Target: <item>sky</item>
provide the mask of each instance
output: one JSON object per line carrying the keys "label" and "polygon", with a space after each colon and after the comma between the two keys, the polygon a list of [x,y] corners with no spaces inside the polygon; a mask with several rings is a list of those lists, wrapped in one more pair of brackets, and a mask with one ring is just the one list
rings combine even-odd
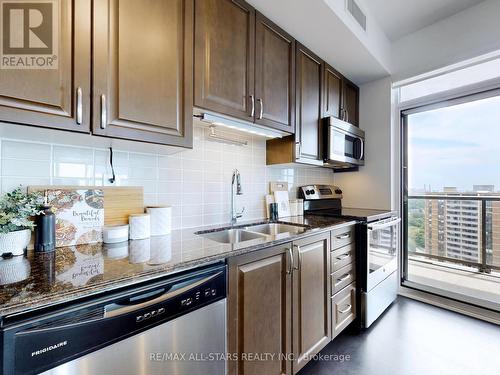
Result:
{"label": "sky", "polygon": [[495,191],[500,191],[500,96],[420,113],[409,115],[408,120],[408,186],[410,190],[418,189],[423,190],[425,185],[427,190],[442,191],[443,187],[455,186],[461,191],[471,191],[473,185],[495,185]]}

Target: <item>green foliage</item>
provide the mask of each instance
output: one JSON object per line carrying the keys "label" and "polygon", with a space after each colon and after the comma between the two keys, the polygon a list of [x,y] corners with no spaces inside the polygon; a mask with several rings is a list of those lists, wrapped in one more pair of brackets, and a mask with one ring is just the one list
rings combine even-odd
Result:
{"label": "green foliage", "polygon": [[33,221],[29,219],[42,213],[42,208],[43,200],[41,196],[30,192],[30,194],[22,192],[20,187],[9,193],[6,193],[0,200],[0,233],[7,233],[20,230],[27,229],[33,230],[35,225]]}
{"label": "green foliage", "polygon": [[411,251],[415,251],[417,247],[420,248],[425,248],[425,234],[424,215],[425,201],[416,199],[418,200],[409,200],[408,205],[408,246]]}

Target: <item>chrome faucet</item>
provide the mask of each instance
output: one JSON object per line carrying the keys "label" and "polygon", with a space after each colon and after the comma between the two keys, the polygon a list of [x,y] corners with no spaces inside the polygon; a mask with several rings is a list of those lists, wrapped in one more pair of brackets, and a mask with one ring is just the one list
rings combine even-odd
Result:
{"label": "chrome faucet", "polygon": [[[231,191],[231,223],[232,225],[236,223],[238,218],[241,218],[245,209],[244,206],[241,212],[236,212],[235,207],[235,195],[242,195],[241,179],[239,171],[236,168],[233,172],[232,176]],[[235,190],[235,186],[236,184],[236,188]]]}

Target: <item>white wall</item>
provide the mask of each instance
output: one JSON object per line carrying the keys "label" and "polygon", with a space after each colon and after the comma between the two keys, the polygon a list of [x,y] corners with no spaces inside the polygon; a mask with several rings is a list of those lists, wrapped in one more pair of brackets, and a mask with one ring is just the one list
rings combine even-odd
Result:
{"label": "white wall", "polygon": [[347,207],[361,207],[365,208],[394,209],[393,194],[393,170],[394,166],[392,149],[393,145],[393,136],[391,120],[391,79],[388,77],[365,84],[360,87],[360,126],[366,133],[365,167],[360,167],[359,172],[336,173],[334,177],[335,184],[339,186],[344,192],[343,205]]}
{"label": "white wall", "polygon": [[393,81],[401,80],[450,65],[500,49],[500,0],[487,0],[481,3],[400,39],[392,45],[392,72]]}
{"label": "white wall", "polygon": [[239,168],[242,177],[243,195],[237,197],[238,210],[245,205],[244,219],[259,219],[265,217],[264,195],[268,192],[268,181],[287,181],[293,198],[299,185],[333,183],[333,175],[330,169],[303,167],[266,167],[266,157],[265,140],[244,133],[220,132],[221,134],[249,142],[247,146],[241,147],[213,142],[207,139],[208,129],[195,124],[194,135],[194,148],[190,150],[134,142],[113,140],[105,138],[46,129],[0,123],[0,184],[2,193],[21,185],[83,185],[96,186],[109,185],[108,180],[111,176],[108,146],[113,145],[117,186],[144,186],[145,205],[173,205],[173,224],[175,228],[187,228],[229,222],[230,214],[230,191],[231,175],[234,168]]}

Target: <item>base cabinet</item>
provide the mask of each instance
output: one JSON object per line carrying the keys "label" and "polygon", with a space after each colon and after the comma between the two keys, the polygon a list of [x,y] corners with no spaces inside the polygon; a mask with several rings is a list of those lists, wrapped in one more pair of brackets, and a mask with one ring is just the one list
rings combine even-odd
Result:
{"label": "base cabinet", "polygon": [[[228,324],[228,352],[237,354],[238,360],[228,360],[228,373],[236,375],[272,375],[291,374],[291,362],[286,360],[286,354],[291,352],[291,260],[290,256],[291,244],[275,247],[253,253],[232,258],[228,261],[229,265]],[[252,360],[246,354],[264,354],[271,353],[276,357],[268,360]]]}
{"label": "base cabinet", "polygon": [[294,242],[294,252],[293,291],[292,299],[293,303],[292,313],[293,319],[293,349],[294,357],[293,370],[294,374],[307,364],[310,357],[316,354],[330,342],[331,337],[330,274],[330,233],[326,233],[299,240]]}

